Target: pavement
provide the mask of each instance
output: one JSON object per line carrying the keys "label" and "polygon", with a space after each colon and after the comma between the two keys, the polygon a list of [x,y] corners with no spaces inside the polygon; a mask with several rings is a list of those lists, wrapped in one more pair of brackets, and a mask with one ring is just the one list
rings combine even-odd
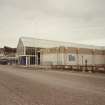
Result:
{"label": "pavement", "polygon": [[0,65],[0,105],[105,105],[105,74],[91,73],[82,73],[62,71],[42,70],[29,70],[22,68],[18,68],[14,66]]}

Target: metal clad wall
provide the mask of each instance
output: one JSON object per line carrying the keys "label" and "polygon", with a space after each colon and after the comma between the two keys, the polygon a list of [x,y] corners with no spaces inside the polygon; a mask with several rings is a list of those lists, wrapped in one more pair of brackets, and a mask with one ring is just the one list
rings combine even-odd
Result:
{"label": "metal clad wall", "polygon": [[[32,53],[31,55],[36,55],[33,52],[34,49],[31,47],[38,48],[42,48],[41,51],[41,57],[40,55],[41,64],[57,64],[68,65],[72,64],[70,65],[75,65],[79,64],[80,65],[85,63],[85,60],[87,60],[87,62],[89,65],[94,64],[105,64],[105,51],[102,50],[102,47],[95,46],[91,46],[79,44],[64,42],[53,41],[47,40],[38,39],[30,38],[20,38],[17,48],[17,55],[21,57],[22,56],[26,56],[29,52],[29,57],[30,56],[30,52]],[[30,51],[28,49],[28,53],[26,52],[27,48],[30,48]]]}
{"label": "metal clad wall", "polygon": [[105,56],[102,50],[94,50],[94,51],[93,53],[93,49],[79,48],[80,49],[76,48],[69,48],[71,47],[67,48],[62,47],[60,48],[54,48],[44,49],[43,52],[43,62],[49,62],[50,65],[50,63],[53,64],[60,64],[65,65],[63,64],[68,65],[77,65],[77,64],[81,65],[85,65],[85,61],[87,60],[87,64],[89,65],[100,64],[105,64]]}

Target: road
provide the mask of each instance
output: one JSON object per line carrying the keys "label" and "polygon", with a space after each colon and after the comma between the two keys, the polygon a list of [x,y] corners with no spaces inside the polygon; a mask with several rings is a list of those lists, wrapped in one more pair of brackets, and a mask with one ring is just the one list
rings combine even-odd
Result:
{"label": "road", "polygon": [[27,70],[23,68],[19,68],[10,66],[4,66],[0,65],[0,105],[105,105],[105,74],[100,74],[82,73],[64,72],[58,71],[54,71],[48,70],[50,71],[38,70]]}

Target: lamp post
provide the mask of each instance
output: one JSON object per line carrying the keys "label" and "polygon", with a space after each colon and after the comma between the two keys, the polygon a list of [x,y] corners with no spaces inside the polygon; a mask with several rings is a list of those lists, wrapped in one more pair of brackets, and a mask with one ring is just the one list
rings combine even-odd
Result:
{"label": "lamp post", "polygon": [[95,49],[93,49],[92,52],[92,60],[93,58],[92,62],[93,64],[91,65],[95,65]]}

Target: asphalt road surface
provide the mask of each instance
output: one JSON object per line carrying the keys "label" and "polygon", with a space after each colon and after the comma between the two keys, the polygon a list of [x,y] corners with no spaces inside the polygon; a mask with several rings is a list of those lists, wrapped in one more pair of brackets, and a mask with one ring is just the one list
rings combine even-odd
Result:
{"label": "asphalt road surface", "polygon": [[105,105],[105,74],[77,73],[70,72],[52,71],[44,71],[40,70],[34,71],[36,70],[30,70],[22,69],[10,66],[4,66],[0,65],[0,105]]}

